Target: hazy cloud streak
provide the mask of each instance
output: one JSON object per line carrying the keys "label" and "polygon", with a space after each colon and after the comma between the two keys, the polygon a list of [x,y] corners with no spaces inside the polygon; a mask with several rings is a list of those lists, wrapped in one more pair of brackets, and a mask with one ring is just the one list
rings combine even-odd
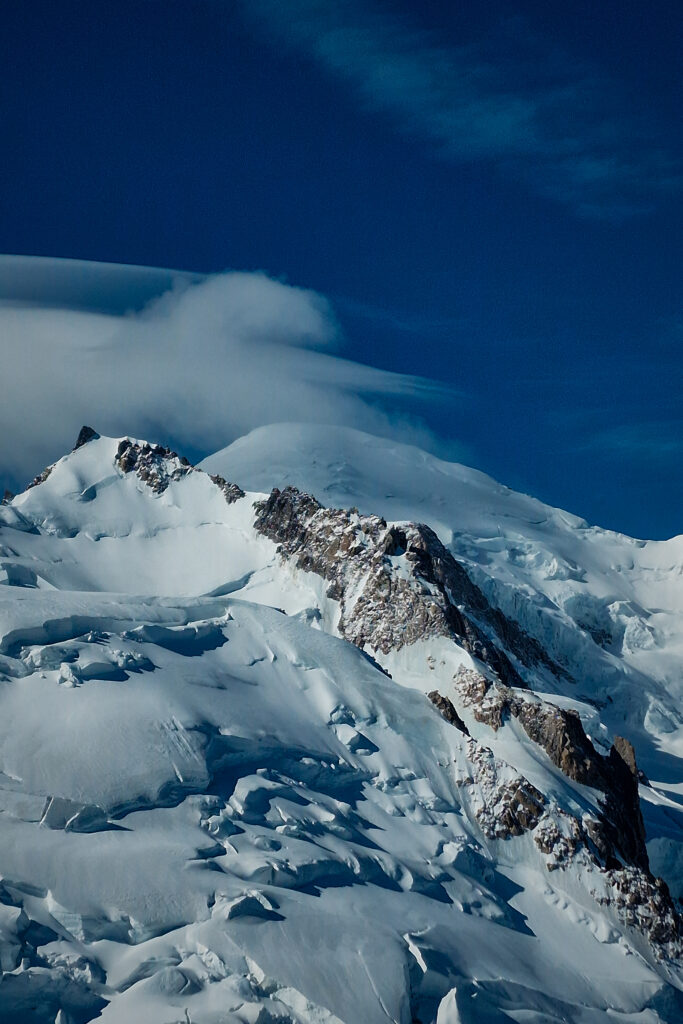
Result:
{"label": "hazy cloud streak", "polygon": [[479,45],[443,46],[432,36],[369,0],[293,0],[285,5],[276,0],[240,0],[252,22],[309,57],[353,88],[367,107],[389,114],[404,131],[430,138],[445,157],[457,161],[493,161],[504,171],[526,181],[536,191],[573,207],[579,214],[615,218],[648,209],[662,194],[679,190],[683,184],[682,167],[659,148],[635,118],[625,116],[611,85],[574,61],[559,61],[552,56],[552,47],[510,21],[517,45],[508,47],[503,36],[486,38]]}
{"label": "hazy cloud streak", "polygon": [[619,458],[630,461],[637,458],[655,461],[667,462],[673,457],[683,455],[683,419],[619,425],[597,432],[583,443],[577,446],[577,450],[603,454],[607,458]]}

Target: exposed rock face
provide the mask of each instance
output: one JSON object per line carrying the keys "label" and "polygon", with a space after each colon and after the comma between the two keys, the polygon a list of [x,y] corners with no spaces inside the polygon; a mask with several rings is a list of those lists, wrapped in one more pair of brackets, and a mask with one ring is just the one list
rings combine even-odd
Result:
{"label": "exposed rock face", "polygon": [[221,475],[211,475],[210,478],[222,491],[228,504],[232,504],[245,496],[245,492],[237,485],[227,481]]}
{"label": "exposed rock face", "polygon": [[194,469],[187,459],[160,445],[138,444],[125,439],[120,442],[115,459],[116,463],[124,473],[135,472],[139,478],[151,488],[154,493],[159,494],[163,493],[172,481],[180,479]]}
{"label": "exposed rock face", "polygon": [[523,700],[512,700],[509,709],[521,723],[528,735],[544,749],[550,758],[569,778],[602,791],[605,795],[604,812],[592,838],[607,866],[616,868],[620,858],[648,873],[649,863],[645,840],[645,831],[639,799],[637,778],[613,746],[608,757],[599,754],[585,733],[579,715],[575,712],[540,703],[532,704]]}
{"label": "exposed rock face", "polygon": [[13,492],[5,488],[1,504],[9,504],[15,496]]}
{"label": "exposed rock face", "polygon": [[632,865],[606,868],[591,838],[592,827],[600,824],[587,818],[583,822],[562,810],[508,764],[496,757],[488,747],[470,738],[467,743],[470,774],[457,780],[468,794],[468,803],[484,835],[490,840],[506,840],[530,832],[538,849],[546,858],[547,870],[567,869],[578,857],[586,871],[593,872],[597,887],[591,890],[593,896],[601,905],[613,907],[621,920],[645,936],[659,959],[677,961],[683,953],[683,929],[681,920],[665,883],[640,867]]}
{"label": "exposed rock face", "polygon": [[[155,494],[162,494],[172,481],[179,480],[193,472],[200,472],[184,457],[166,447],[145,443],[141,445],[124,438],[119,444],[115,458],[115,462],[124,473],[135,472],[140,479],[149,486]],[[209,478],[222,491],[227,503],[231,504],[245,496],[245,492],[235,484],[226,481],[223,477],[216,475]]]}
{"label": "exposed rock face", "polygon": [[124,473],[135,472],[144,483],[153,490],[156,495],[161,495],[172,480],[179,480],[193,469],[185,457],[181,456],[160,444],[138,444],[125,438],[119,444],[115,462]]}
{"label": "exposed rock face", "polygon": [[457,781],[469,794],[468,801],[483,833],[489,840],[507,840],[531,831],[536,847],[546,858],[547,870],[566,869],[577,857],[594,876],[600,887],[591,890],[593,896],[601,905],[613,907],[621,921],[645,935],[659,959],[679,960],[683,952],[683,923],[665,883],[637,864],[624,865],[613,859],[613,864],[607,866],[593,838],[596,833],[603,835],[605,823],[587,818],[582,821],[558,807],[524,777],[494,755],[488,747],[470,738],[467,745],[470,773]]}
{"label": "exposed rock face", "polygon": [[479,673],[473,670],[461,668],[454,677],[454,682],[463,706],[471,710],[475,720],[488,725],[496,731],[503,725],[503,713],[505,709],[505,705],[499,694],[498,688],[494,687],[491,682]]}
{"label": "exposed rock face", "polygon": [[583,833],[579,821],[574,817],[556,808],[552,816],[548,814],[544,815],[534,833],[534,841],[539,850],[550,858],[547,863],[548,870],[566,867],[582,842]]}
{"label": "exposed rock face", "polygon": [[468,743],[468,755],[473,767],[473,775],[461,783],[476,790],[479,802],[475,815],[484,834],[490,839],[505,839],[522,834],[535,828],[544,812],[546,801],[542,793],[522,776],[512,771],[509,766],[495,757],[490,749],[470,739]]}
{"label": "exposed rock face", "polygon": [[635,778],[639,778],[640,774],[637,766],[634,747],[627,739],[619,736],[615,736],[613,744],[613,750],[627,766]]}
{"label": "exposed rock face", "polygon": [[72,450],[75,451],[92,440],[99,438],[101,436],[94,429],[85,425],[80,430],[75,446]]}
{"label": "exposed rock face", "polygon": [[645,832],[638,792],[638,773],[632,744],[618,736],[607,758],[598,752],[585,732],[578,713],[540,700],[530,700],[506,687],[492,685],[477,673],[466,672],[456,675],[456,685],[467,706],[471,707],[475,718],[497,730],[508,716],[515,717],[522,725],[527,735],[545,751],[553,763],[570,779],[602,791],[605,795],[603,816],[589,831],[590,839],[607,867],[618,867],[621,859],[648,872],[649,864],[645,841]]}
{"label": "exposed rock face", "polygon": [[520,721],[529,737],[545,750],[553,763],[569,778],[598,789],[605,780],[601,768],[602,758],[586,735],[578,713],[570,709],[562,709],[550,704],[530,702],[516,699],[510,694],[503,697],[506,707]]}
{"label": "exposed rock face", "polygon": [[52,472],[55,464],[52,464],[48,466],[27,485],[26,490],[30,489],[41,484],[47,480]]}
{"label": "exposed rock face", "polygon": [[621,920],[644,933],[652,944],[664,955],[673,960],[679,959],[683,950],[683,932],[682,919],[676,911],[665,882],[631,866],[606,871],[609,888],[606,895],[593,894],[599,903],[615,907]]}
{"label": "exposed rock face", "polygon": [[455,726],[464,734],[469,736],[469,731],[459,715],[450,699],[441,695],[438,691],[434,690],[428,694],[429,700],[436,706],[447,721]]}
{"label": "exposed rock face", "polygon": [[[437,586],[441,592],[450,596],[450,601],[458,608],[467,610],[468,618],[486,626],[497,638],[504,649],[511,652],[522,664],[530,668],[543,667],[556,676],[567,676],[566,672],[551,659],[541,645],[532,637],[525,633],[515,621],[506,617],[499,609],[491,605],[481,589],[472,581],[463,565],[456,560],[431,529],[423,524],[411,525],[407,528],[410,532],[410,549],[413,553],[416,571],[420,577]],[[407,538],[403,530],[393,526],[391,532],[399,535],[399,542],[407,543]]]}
{"label": "exposed rock face", "polygon": [[[603,759],[603,766],[608,784],[606,791],[606,816],[614,831],[607,827],[607,836],[629,863],[639,865],[644,871],[649,871],[649,862],[646,847],[646,833],[640,805],[638,789],[638,773],[633,748],[629,742],[620,737],[615,737],[615,742],[610,751],[608,759]],[[616,745],[619,740],[622,751],[629,747],[635,770],[626,762]]]}
{"label": "exposed rock face", "polygon": [[423,525],[388,526],[383,518],[359,515],[355,510],[332,510],[322,507],[313,497],[289,486],[282,491],[276,488],[265,501],[257,503],[256,529],[279,545],[281,556],[294,559],[299,569],[316,573],[330,582],[327,595],[341,603],[340,633],[362,649],[366,645],[385,654],[431,636],[447,636],[491,668],[503,682],[520,687],[526,685],[506,654],[496,644],[484,629],[503,641],[525,665],[540,664],[560,673],[534,640],[492,606],[432,530]]}

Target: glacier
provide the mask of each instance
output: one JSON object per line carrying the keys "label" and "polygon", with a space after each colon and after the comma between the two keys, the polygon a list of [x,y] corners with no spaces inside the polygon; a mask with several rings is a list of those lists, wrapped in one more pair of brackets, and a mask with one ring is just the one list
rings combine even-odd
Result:
{"label": "glacier", "polygon": [[281,424],[258,429],[196,466],[155,443],[83,432],[76,447],[0,508],[0,1011],[2,1021],[230,1024],[469,1024],[480,1023],[673,1024],[683,1017],[680,898],[683,894],[682,764],[683,537],[652,543],[611,533],[416,448],[341,427]]}

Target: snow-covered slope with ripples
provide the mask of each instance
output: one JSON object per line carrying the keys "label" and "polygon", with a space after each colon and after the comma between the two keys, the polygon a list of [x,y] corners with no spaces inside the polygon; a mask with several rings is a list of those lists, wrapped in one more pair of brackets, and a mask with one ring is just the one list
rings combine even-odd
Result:
{"label": "snow-covered slope with ripples", "polygon": [[[676,600],[676,541],[659,548],[586,527],[581,521],[511,492],[470,470],[441,463],[422,452],[338,429],[267,428],[207,460],[207,470],[246,489],[233,488],[158,447],[90,435],[35,485],[0,508],[0,946],[0,1018],[12,1022],[66,1021],[323,1024],[448,1024],[499,1021],[672,1024],[683,1014],[680,936],[674,903],[630,850],[631,834],[609,803],[611,793],[638,794],[621,734],[634,742],[652,868],[676,881],[681,832],[676,799],[680,696],[674,686]],[[384,583],[435,626],[409,642],[353,645],[361,614],[377,625]],[[360,513],[332,514],[294,495],[286,506],[266,502],[271,487],[294,483],[313,493],[324,506],[359,506]],[[578,623],[576,595],[613,625],[610,640]],[[461,606],[427,569],[446,565],[475,604]],[[389,524],[371,513],[431,524],[459,562],[451,564],[427,531]],[[615,624],[637,616],[654,643],[617,641]],[[502,687],[492,665],[508,664],[521,686]],[[303,550],[289,516],[302,507],[307,534]],[[610,606],[631,601],[633,616]]]}

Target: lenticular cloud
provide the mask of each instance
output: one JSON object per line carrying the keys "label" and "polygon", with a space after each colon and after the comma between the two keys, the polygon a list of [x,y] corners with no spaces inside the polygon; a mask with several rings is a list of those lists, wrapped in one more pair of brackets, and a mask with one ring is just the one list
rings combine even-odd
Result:
{"label": "lenticular cloud", "polygon": [[172,287],[137,311],[117,314],[82,308],[63,308],[53,293],[48,306],[7,299],[0,305],[0,335],[4,338],[2,358],[3,401],[0,407],[0,431],[15,438],[13,447],[3,446],[0,472],[21,481],[58,455],[73,438],[85,420],[112,434],[135,432],[174,439],[177,443],[200,450],[214,448],[261,424],[289,420],[353,424],[384,433],[396,430],[396,419],[386,411],[387,399],[435,392],[430,383],[344,360],[339,354],[340,333],[329,303],[317,293],[283,284],[260,273],[226,273],[200,279],[178,279]]}

